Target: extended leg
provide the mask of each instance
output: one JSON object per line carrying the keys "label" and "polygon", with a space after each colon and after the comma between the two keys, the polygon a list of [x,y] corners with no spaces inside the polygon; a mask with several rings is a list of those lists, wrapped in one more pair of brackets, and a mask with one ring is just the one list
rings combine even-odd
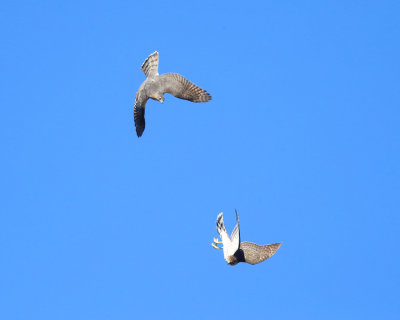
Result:
{"label": "extended leg", "polygon": [[214,243],[217,244],[222,244],[223,242],[218,240],[218,238],[213,238]]}
{"label": "extended leg", "polygon": [[222,247],[218,247],[215,243],[213,243],[211,244],[213,248],[218,249],[224,249]]}
{"label": "extended leg", "polygon": [[218,249],[223,249],[223,247],[218,247],[217,244],[221,244],[223,243],[216,238],[213,238],[213,242],[212,244],[213,248]]}

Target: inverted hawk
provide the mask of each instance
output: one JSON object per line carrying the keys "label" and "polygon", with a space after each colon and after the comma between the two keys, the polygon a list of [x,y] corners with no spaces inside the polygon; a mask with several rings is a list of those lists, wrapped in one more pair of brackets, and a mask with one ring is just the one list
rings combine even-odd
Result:
{"label": "inverted hawk", "polygon": [[[240,230],[238,214],[236,210],[236,217],[237,223],[230,237],[229,236],[225,228],[222,211],[217,217],[217,230],[222,241],[220,241],[216,238],[212,239],[215,241],[211,245],[216,249],[223,249],[224,257],[225,261],[230,265],[235,265],[242,261],[253,265],[261,262],[273,256],[281,245],[281,243],[277,243],[266,245],[260,245],[250,242],[241,242],[240,237]],[[222,244],[222,247],[218,247],[218,244]]]}

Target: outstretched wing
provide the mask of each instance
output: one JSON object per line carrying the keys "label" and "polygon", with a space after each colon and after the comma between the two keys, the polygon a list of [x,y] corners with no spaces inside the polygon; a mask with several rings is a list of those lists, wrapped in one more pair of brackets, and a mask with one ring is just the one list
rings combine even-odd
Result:
{"label": "outstretched wing", "polygon": [[145,129],[145,106],[148,99],[147,95],[146,95],[142,89],[143,84],[139,89],[137,93],[135,98],[134,109],[134,120],[136,129],[137,137],[141,137]]}
{"label": "outstretched wing", "polygon": [[156,51],[150,55],[144,62],[141,67],[142,71],[144,72],[147,77],[152,77],[158,75],[159,53]]}
{"label": "outstretched wing", "polygon": [[205,90],[192,83],[182,76],[176,73],[165,73],[159,77],[162,88],[164,93],[169,93],[173,95],[178,98],[188,100],[194,102],[206,102],[212,99],[209,93]]}
{"label": "outstretched wing", "polygon": [[254,243],[248,242],[243,242],[240,244],[240,248],[235,255],[239,262],[245,262],[253,265],[261,262],[273,256],[282,244],[280,243],[276,243],[268,245],[258,245]]}
{"label": "outstretched wing", "polygon": [[236,249],[238,249],[240,245],[240,225],[237,211],[235,208],[236,215],[236,219],[237,223],[233,231],[232,232],[230,239],[234,247],[236,247]]}

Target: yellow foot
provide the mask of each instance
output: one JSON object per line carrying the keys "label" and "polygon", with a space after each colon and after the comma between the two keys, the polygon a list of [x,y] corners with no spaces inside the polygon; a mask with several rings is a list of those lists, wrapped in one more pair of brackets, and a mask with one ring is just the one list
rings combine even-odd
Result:
{"label": "yellow foot", "polygon": [[218,244],[223,243],[216,238],[213,238],[213,240],[215,244]]}
{"label": "yellow foot", "polygon": [[218,249],[222,249],[222,247],[218,247],[215,243],[213,243],[211,244],[213,248]]}

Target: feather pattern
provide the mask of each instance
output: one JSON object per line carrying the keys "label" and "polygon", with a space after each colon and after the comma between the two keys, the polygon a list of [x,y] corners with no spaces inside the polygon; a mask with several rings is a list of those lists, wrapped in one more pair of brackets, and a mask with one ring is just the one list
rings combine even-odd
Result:
{"label": "feather pattern", "polygon": [[218,215],[217,220],[217,230],[220,236],[221,240],[223,244],[223,251],[225,260],[229,259],[229,257],[233,256],[236,251],[237,251],[239,247],[239,243],[238,242],[236,246],[231,240],[231,239],[228,234],[225,227],[223,218],[223,214],[222,212]]}
{"label": "feather pattern", "polygon": [[188,100],[192,102],[206,102],[212,99],[209,93],[205,90],[192,83],[182,76],[176,73],[166,73],[160,76],[160,80],[163,85],[163,89],[164,93],[169,93],[173,95],[178,98]]}
{"label": "feather pattern", "polygon": [[138,137],[142,136],[145,128],[145,120],[144,116],[145,104],[149,98],[162,102],[164,101],[164,93],[169,93],[178,98],[187,100],[193,102],[206,102],[211,100],[211,95],[182,76],[176,73],[167,73],[159,76],[158,72],[159,56],[158,52],[154,51],[144,62],[141,67],[142,71],[146,74],[147,77],[140,87],[136,95],[134,107],[134,116],[136,131]]}
{"label": "feather pattern", "polygon": [[142,136],[143,133],[145,128],[145,117],[144,119],[145,111],[145,106],[148,99],[149,98],[145,95],[143,90],[139,89],[139,90],[136,95],[134,105],[134,119],[136,130],[137,135],[138,137]]}
{"label": "feather pattern", "polygon": [[277,243],[266,245],[258,245],[254,243],[250,242],[242,242],[240,245],[240,249],[235,253],[236,259],[237,257],[238,262],[245,262],[253,265],[261,262],[273,256],[280,247],[282,243]]}
{"label": "feather pattern", "polygon": [[153,77],[157,75],[158,75],[159,54],[159,53],[156,51],[150,55],[144,62],[141,67],[142,71],[144,72],[147,77]]}
{"label": "feather pattern", "polygon": [[230,239],[233,245],[236,249],[234,250],[236,250],[239,248],[240,244],[240,226],[238,214],[235,208],[236,214],[236,219],[237,223],[235,227],[232,232]]}

